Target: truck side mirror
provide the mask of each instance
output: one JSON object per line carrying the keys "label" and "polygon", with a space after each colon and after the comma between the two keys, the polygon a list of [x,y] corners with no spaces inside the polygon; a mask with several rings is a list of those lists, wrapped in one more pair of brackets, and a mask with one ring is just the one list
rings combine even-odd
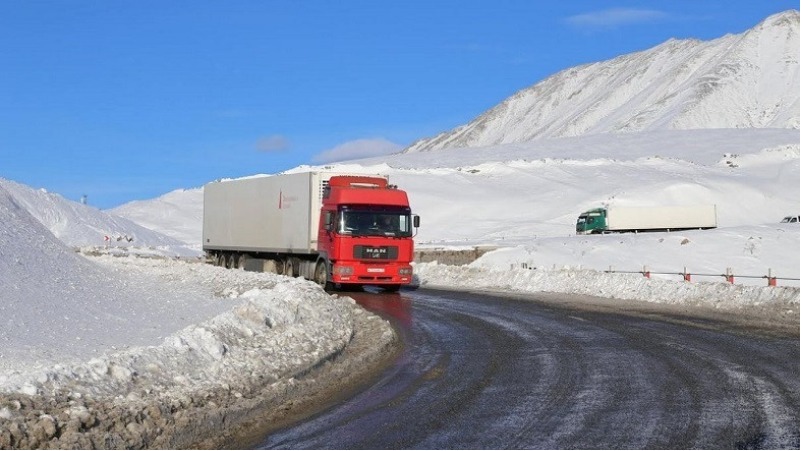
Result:
{"label": "truck side mirror", "polygon": [[413,218],[413,224],[415,228],[418,228],[420,225],[420,218],[418,215],[414,215]]}
{"label": "truck side mirror", "polygon": [[324,230],[329,233],[333,231],[335,226],[334,220],[334,216],[333,212],[327,211],[323,214],[325,214],[324,226]]}

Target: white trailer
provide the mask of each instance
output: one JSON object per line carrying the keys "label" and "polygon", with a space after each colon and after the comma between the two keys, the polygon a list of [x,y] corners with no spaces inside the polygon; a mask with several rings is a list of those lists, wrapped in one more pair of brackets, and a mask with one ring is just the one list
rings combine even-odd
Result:
{"label": "white trailer", "polygon": [[208,183],[204,188],[203,250],[228,250],[273,253],[309,254],[317,251],[317,231],[323,192],[326,183],[335,173],[308,172],[275,176],[262,176]]}
{"label": "white trailer", "polygon": [[577,221],[576,232],[582,234],[620,232],[655,231],[662,231],[696,229],[708,229],[717,227],[716,205],[696,205],[692,206],[629,207],[612,206],[607,208],[599,208],[582,213]]}
{"label": "white trailer", "polygon": [[348,174],[328,172],[304,172],[295,174],[284,174],[277,176],[261,176],[208,183],[203,190],[203,250],[234,250],[238,251],[299,254],[311,254],[317,252],[317,236],[324,191],[331,177]]}

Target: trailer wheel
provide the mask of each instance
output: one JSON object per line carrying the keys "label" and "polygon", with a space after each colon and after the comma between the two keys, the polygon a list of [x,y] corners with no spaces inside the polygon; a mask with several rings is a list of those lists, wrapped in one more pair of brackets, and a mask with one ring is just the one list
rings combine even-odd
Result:
{"label": "trailer wheel", "polygon": [[237,262],[238,258],[236,253],[233,252],[228,254],[228,259],[227,257],[225,267],[229,269],[235,269],[237,266]]}
{"label": "trailer wheel", "polygon": [[239,256],[238,261],[236,267],[239,269],[245,270],[246,260],[247,262],[248,258],[246,254],[241,254],[243,255]]}
{"label": "trailer wheel", "polygon": [[286,258],[284,261],[283,275],[286,275],[290,277],[295,277],[295,273],[293,261],[291,258]]}
{"label": "trailer wheel", "polygon": [[330,290],[333,285],[328,279],[328,266],[325,261],[321,260],[321,261],[317,263],[315,271],[314,280],[317,284],[321,286],[325,290]]}
{"label": "trailer wheel", "polygon": [[224,267],[225,263],[224,253],[218,252],[214,255],[214,265],[220,267]]}

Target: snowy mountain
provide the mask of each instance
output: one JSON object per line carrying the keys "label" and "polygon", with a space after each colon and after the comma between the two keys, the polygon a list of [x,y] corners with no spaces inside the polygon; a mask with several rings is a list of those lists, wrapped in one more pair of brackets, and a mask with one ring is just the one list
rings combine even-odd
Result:
{"label": "snowy mountain", "polygon": [[610,60],[567,69],[515,94],[469,123],[431,138],[418,140],[403,152],[410,153],[449,148],[488,146],[542,139],[605,133],[626,133],[655,130],[729,128],[799,128],[799,11],[793,10],[771,16],[755,27],[741,34],[729,35],[710,41],[686,40],[670,40],[652,49],[622,56]]}
{"label": "snowy mountain", "polygon": [[168,248],[183,255],[192,252],[185,248],[185,242],[165,235],[127,219],[66,199],[60,195],[40,189],[38,190],[16,182],[0,178],[0,186],[17,205],[37,220],[64,244],[73,247],[95,246]]}

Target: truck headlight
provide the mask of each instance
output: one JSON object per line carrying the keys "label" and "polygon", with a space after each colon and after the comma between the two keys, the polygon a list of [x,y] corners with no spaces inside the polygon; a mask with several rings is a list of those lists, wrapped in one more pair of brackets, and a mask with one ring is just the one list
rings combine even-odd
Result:
{"label": "truck headlight", "polygon": [[403,267],[398,270],[399,275],[410,276],[413,274],[413,268],[411,267]]}
{"label": "truck headlight", "polygon": [[348,266],[335,265],[333,269],[333,274],[339,275],[342,276],[346,276],[353,275],[354,271],[354,267]]}

